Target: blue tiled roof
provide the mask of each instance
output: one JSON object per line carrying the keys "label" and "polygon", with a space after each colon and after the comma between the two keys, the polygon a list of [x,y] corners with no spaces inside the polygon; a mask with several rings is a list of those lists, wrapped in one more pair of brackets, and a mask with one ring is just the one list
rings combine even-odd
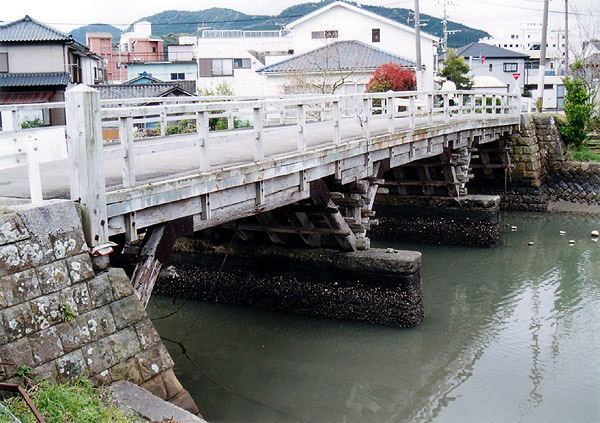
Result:
{"label": "blue tiled roof", "polygon": [[19,42],[42,41],[71,41],[71,36],[50,27],[35,20],[28,16],[24,18],[4,25],[0,25],[0,42]]}
{"label": "blue tiled roof", "polygon": [[325,46],[291,58],[275,64],[270,65],[258,70],[257,72],[271,73],[306,72],[317,72],[326,70],[330,71],[361,70],[372,70],[384,64],[392,63],[408,67],[413,67],[417,65],[409,59],[389,53],[361,42],[353,40],[354,41],[338,41]]}
{"label": "blue tiled roof", "polygon": [[118,99],[141,98],[159,97],[166,96],[192,96],[193,94],[187,91],[174,82],[162,82],[164,83],[146,84],[125,84],[103,85],[97,85],[91,86],[100,92],[101,99]]}
{"label": "blue tiled roof", "polygon": [[41,86],[67,86],[69,81],[69,73],[21,73],[17,74],[13,73],[0,73],[0,87],[18,87]]}

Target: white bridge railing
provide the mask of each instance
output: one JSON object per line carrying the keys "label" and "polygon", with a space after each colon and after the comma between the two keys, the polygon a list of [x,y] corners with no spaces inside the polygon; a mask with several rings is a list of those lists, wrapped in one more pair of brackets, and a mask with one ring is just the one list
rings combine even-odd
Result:
{"label": "white bridge railing", "polygon": [[[208,149],[212,143],[243,145],[251,153],[252,163],[266,160],[264,139],[273,132],[285,134],[281,142],[289,143],[294,151],[300,154],[309,151],[309,137],[317,131],[322,136],[326,135],[332,145],[400,130],[406,131],[468,119],[484,121],[516,117],[521,113],[520,98],[516,94],[484,93],[469,91],[443,92],[389,92],[352,95],[290,96],[260,99],[249,97],[240,98],[220,97],[157,98],[101,101],[98,92],[86,86],[79,86],[67,91],[65,103],[47,103],[34,105],[0,106],[0,111],[10,111],[14,119],[14,130],[0,132],[0,170],[29,163],[29,178],[32,201],[41,201],[42,197],[39,169],[39,162],[62,159],[69,158],[71,198],[84,204],[84,226],[90,247],[108,241],[104,162],[116,160],[122,162],[122,188],[137,187],[136,157],[185,148],[195,147],[196,172],[202,173],[223,168],[226,164],[212,162]],[[66,108],[67,127],[21,129],[20,113],[28,108]],[[360,127],[360,132],[348,138],[343,137],[342,128],[350,126]],[[67,143],[63,137],[66,129]]]}

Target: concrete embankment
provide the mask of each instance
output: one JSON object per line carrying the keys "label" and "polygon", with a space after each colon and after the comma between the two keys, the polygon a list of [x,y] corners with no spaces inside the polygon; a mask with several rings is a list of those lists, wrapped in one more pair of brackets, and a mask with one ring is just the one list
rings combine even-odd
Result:
{"label": "concrete embankment", "polygon": [[251,305],[273,310],[282,310],[316,316],[372,323],[396,327],[411,327],[420,323],[424,317],[420,273],[422,256],[419,252],[375,249],[346,253],[332,250],[283,248],[278,246],[234,245],[215,246],[196,239],[180,239],[176,245],[176,252],[172,258],[175,268],[176,276],[163,275],[158,281],[154,292],[162,295],[189,297],[229,304]]}
{"label": "concrete embankment", "polygon": [[159,397],[197,414],[198,409],[188,392],[181,386],[173,372],[174,363],[143,308],[134,293],[128,277],[122,269],[113,268],[96,272],[93,267],[83,235],[80,218],[74,203],[69,201],[51,201],[39,206],[17,206],[0,211],[0,345],[0,361],[15,363],[3,366],[0,381],[19,383],[23,381],[15,375],[22,365],[31,367],[33,375],[54,382],[68,382],[85,376],[97,385],[106,385],[119,380],[127,380],[141,386]]}

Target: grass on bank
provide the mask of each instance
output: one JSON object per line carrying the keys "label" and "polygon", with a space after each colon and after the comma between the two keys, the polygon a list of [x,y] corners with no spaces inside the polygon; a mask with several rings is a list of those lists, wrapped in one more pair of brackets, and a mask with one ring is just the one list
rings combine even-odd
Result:
{"label": "grass on bank", "polygon": [[567,148],[567,158],[574,161],[593,162],[600,162],[600,152],[591,150],[585,143],[577,147],[570,145]]}
{"label": "grass on bank", "polygon": [[[140,423],[146,421],[139,417],[130,415],[110,402],[110,398],[106,391],[99,388],[94,388],[88,380],[82,379],[72,384],[51,384],[45,381],[34,382],[28,390],[28,394],[39,412],[45,419],[47,423],[102,423],[106,422],[117,423]],[[6,399],[0,402],[0,423],[13,423],[17,421],[24,423],[33,423],[38,422],[20,395]],[[18,419],[16,420],[6,412],[5,408]]]}

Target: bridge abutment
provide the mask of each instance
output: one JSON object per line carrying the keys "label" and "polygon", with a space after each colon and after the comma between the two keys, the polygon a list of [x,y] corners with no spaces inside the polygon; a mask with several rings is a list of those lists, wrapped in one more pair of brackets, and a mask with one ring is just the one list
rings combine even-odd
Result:
{"label": "bridge abutment", "polygon": [[0,211],[0,361],[15,363],[0,366],[0,381],[19,384],[23,380],[16,375],[21,365],[31,367],[33,375],[54,382],[69,382],[87,376],[95,385],[106,385],[119,380],[127,380],[141,386],[159,397],[197,414],[198,409],[188,392],[181,386],[173,372],[174,363],[134,292],[127,275],[122,269],[112,268],[102,271],[94,271],[83,232],[79,213],[74,202],[56,200],[37,205],[18,206]]}
{"label": "bridge abutment", "polygon": [[371,249],[367,251],[341,252],[337,250],[292,248],[277,246],[241,244],[235,243],[215,246],[198,239],[187,238],[178,240],[172,262],[175,266],[175,276],[162,276],[155,287],[155,293],[170,296],[183,296],[229,304],[251,305],[267,309],[287,311],[307,315],[377,324],[395,327],[412,327],[418,325],[424,318],[420,272],[422,255],[418,252],[387,249]]}
{"label": "bridge abutment", "polygon": [[382,195],[377,198],[375,204],[379,225],[371,230],[370,235],[373,240],[400,241],[412,241],[442,245],[452,245],[482,247],[491,247],[496,245],[500,242],[499,220],[500,196],[469,195],[460,197],[436,196],[420,196]]}

